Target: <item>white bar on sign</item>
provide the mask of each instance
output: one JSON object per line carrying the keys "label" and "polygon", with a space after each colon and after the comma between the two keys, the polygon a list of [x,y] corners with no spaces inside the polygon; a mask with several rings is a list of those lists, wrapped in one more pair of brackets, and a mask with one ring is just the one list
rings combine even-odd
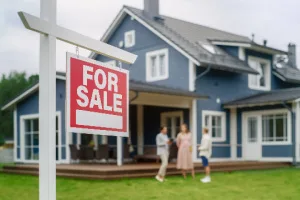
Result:
{"label": "white bar on sign", "polygon": [[76,110],[76,124],[79,125],[90,126],[107,128],[122,129],[123,127],[123,117],[121,116],[109,114],[100,113],[88,111],[80,110]]}

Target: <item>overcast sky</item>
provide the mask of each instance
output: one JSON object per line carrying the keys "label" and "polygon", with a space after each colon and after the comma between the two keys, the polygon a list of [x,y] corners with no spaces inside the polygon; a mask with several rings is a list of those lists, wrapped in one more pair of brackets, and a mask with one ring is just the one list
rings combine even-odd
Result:
{"label": "overcast sky", "polygon": [[[230,0],[160,0],[160,13],[162,14],[231,32],[251,37],[251,33],[255,33],[255,42],[262,43],[263,38],[268,40],[268,45],[280,49],[287,50],[288,43],[292,42],[299,46],[300,42],[300,28],[299,24],[300,14],[300,0],[294,0]],[[0,74],[7,73],[12,70],[25,71],[29,74],[38,73],[39,53],[39,35],[24,28],[16,13],[19,11],[24,11],[39,17],[39,0],[0,0]],[[91,37],[97,39],[101,37],[112,21],[124,4],[143,9],[143,0],[57,0],[57,24]],[[65,71],[65,59],[67,51],[75,53],[75,47],[63,42],[57,41],[57,70],[61,71]],[[90,54],[87,50],[80,49],[80,55],[87,56]],[[300,48],[297,49],[298,63],[300,63]]]}

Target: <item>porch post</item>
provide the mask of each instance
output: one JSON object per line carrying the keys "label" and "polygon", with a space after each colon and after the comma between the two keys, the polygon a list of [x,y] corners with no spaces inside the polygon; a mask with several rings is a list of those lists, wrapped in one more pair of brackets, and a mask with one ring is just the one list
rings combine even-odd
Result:
{"label": "porch post", "polygon": [[231,159],[234,160],[237,158],[237,113],[236,108],[232,108],[231,110],[230,108],[230,145],[231,155]]}
{"label": "porch post", "polygon": [[138,105],[137,108],[137,138],[138,148],[137,146],[138,155],[142,155],[143,154],[144,144],[144,106],[142,105]]}
{"label": "porch post", "polygon": [[123,138],[119,136],[117,136],[117,164],[118,166],[122,166],[123,164],[123,157],[122,159],[123,155],[123,149],[122,140]]}
{"label": "porch post", "polygon": [[[18,147],[17,149],[18,145],[17,132],[17,108],[16,106],[15,106],[13,114],[14,117],[13,122],[14,126],[13,131],[14,129],[14,162],[18,161],[17,160],[17,151]],[[20,151],[21,153],[21,150]]]}
{"label": "porch post", "polygon": [[98,135],[93,135],[93,139],[95,147],[94,145],[95,150],[96,149],[98,148]]}
{"label": "porch post", "polygon": [[299,138],[300,130],[300,101],[299,101],[295,103],[295,121],[294,123],[296,127],[295,128],[295,150],[296,162],[300,162],[300,136]]}
{"label": "porch post", "polygon": [[197,100],[195,99],[193,99],[190,106],[190,128],[192,133],[193,139],[192,137],[193,143],[193,151],[192,153],[194,163],[196,161],[197,161],[197,143],[198,132],[197,131]]}

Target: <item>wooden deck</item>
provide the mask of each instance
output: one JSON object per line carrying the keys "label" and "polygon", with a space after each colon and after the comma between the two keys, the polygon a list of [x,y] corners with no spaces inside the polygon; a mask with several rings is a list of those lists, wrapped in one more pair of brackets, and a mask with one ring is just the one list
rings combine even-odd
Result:
{"label": "wooden deck", "polygon": [[[155,163],[143,163],[139,164],[126,164],[119,167],[115,165],[95,164],[71,164],[57,165],[56,173],[58,177],[72,178],[87,179],[98,179],[105,180],[127,178],[154,177],[158,170],[160,165]],[[212,172],[227,172],[245,170],[259,170],[272,169],[286,167],[290,166],[290,163],[278,162],[246,162],[242,161],[240,162],[215,162],[211,163]],[[23,165],[9,166],[4,166],[2,173],[22,174],[33,175],[38,175],[38,165],[27,165]],[[168,165],[167,175],[180,175],[180,171],[176,169],[175,162]],[[195,164],[195,171],[198,173],[203,173],[203,169],[201,164]]]}

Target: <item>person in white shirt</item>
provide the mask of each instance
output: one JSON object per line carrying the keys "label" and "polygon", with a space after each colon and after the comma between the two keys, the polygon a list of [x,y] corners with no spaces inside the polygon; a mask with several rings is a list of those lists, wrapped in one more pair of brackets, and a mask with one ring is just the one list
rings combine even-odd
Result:
{"label": "person in white shirt", "polygon": [[160,132],[156,137],[157,153],[157,155],[159,155],[161,159],[161,166],[155,178],[160,182],[162,182],[164,181],[167,168],[168,164],[169,154],[169,145],[171,144],[171,140],[168,138],[167,133],[167,127],[161,127]]}
{"label": "person in white shirt", "polygon": [[203,167],[204,165],[206,175],[205,178],[204,178],[200,180],[204,183],[208,183],[211,182],[210,173],[209,161],[208,161],[211,156],[212,152],[212,143],[211,138],[208,133],[209,133],[209,130],[207,128],[203,128],[203,131],[201,143],[200,147],[198,149],[200,152],[200,158],[201,156]]}

